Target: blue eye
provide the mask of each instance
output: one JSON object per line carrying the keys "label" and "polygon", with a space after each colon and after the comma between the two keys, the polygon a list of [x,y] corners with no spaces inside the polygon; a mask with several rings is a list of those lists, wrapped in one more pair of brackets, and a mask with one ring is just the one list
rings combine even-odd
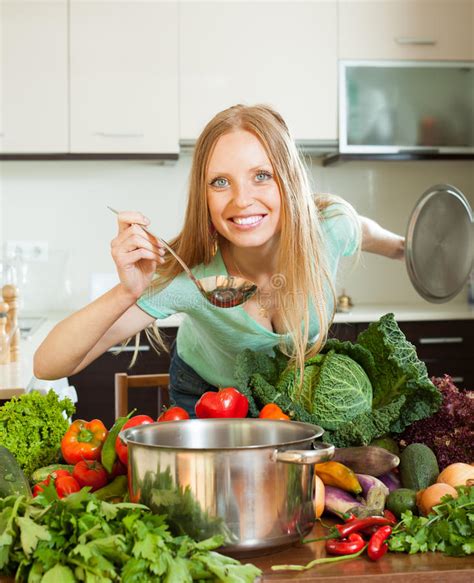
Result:
{"label": "blue eye", "polygon": [[223,187],[227,186],[227,179],[217,177],[219,178],[214,179],[210,184],[219,188],[225,188]]}
{"label": "blue eye", "polygon": [[[259,171],[256,176],[258,181],[261,182],[266,180],[272,178],[272,176],[269,172],[265,171]],[[259,177],[264,177],[261,179],[259,179]]]}

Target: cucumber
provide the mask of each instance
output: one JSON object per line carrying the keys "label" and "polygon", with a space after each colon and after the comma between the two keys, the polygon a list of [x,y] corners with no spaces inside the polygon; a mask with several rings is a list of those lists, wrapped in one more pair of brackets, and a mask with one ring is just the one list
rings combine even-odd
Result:
{"label": "cucumber", "polygon": [[399,467],[401,482],[404,488],[406,488],[417,491],[424,489],[433,484],[436,480],[439,474],[439,466],[434,452],[426,445],[419,443],[415,443],[406,447],[402,452],[400,456],[400,463]]}
{"label": "cucumber", "polygon": [[53,464],[46,466],[42,467],[34,471],[31,476],[32,483],[37,483],[42,481],[46,479],[51,473],[57,470],[64,470],[68,471],[72,474],[73,468],[74,470],[74,465],[62,464]]}
{"label": "cucumber", "polygon": [[0,446],[0,499],[11,495],[32,497],[31,490],[27,479],[16,459],[10,451],[3,446]]}

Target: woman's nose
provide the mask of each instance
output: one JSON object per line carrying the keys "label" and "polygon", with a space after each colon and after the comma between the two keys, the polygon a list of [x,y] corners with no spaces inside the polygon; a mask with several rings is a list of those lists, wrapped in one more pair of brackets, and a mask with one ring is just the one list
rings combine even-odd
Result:
{"label": "woman's nose", "polygon": [[252,192],[252,188],[246,183],[239,183],[235,184],[234,191],[234,201],[235,205],[241,208],[246,208],[251,205],[254,201],[254,197]]}

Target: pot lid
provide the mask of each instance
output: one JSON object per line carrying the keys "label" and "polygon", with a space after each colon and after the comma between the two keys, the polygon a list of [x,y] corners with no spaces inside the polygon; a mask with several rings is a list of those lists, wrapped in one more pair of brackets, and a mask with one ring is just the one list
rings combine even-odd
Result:
{"label": "pot lid", "polygon": [[453,298],[464,288],[472,268],[474,251],[473,242],[473,213],[468,201],[459,189],[447,184],[439,184],[428,189],[421,197],[414,209],[409,220],[406,239],[406,263],[409,276],[417,292],[426,300],[435,303],[443,303]]}

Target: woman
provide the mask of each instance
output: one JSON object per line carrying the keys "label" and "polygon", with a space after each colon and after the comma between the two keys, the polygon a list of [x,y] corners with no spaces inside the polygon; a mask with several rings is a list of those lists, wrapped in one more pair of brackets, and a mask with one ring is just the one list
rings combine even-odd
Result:
{"label": "woman", "polygon": [[188,203],[183,229],[171,244],[199,278],[226,273],[254,281],[259,292],[243,305],[230,308],[215,307],[203,298],[173,257],[166,255],[161,243],[143,230],[150,221],[138,212],[121,212],[118,217],[119,233],[111,245],[120,283],[110,291],[57,325],[35,353],[35,376],[52,379],[77,373],[109,348],[173,313],[186,313],[173,348],[170,371],[171,399],[192,414],[198,397],[206,391],[233,384],[233,366],[236,355],[245,348],[270,352],[277,345],[300,367],[323,347],[334,311],[334,281],[340,257],[354,253],[358,248],[394,258],[403,258],[405,239],[387,231],[369,219],[358,217],[350,205],[335,197],[313,197],[295,145],[281,116],[269,107],[237,105],[217,114],[204,129],[196,144],[192,165]]}

